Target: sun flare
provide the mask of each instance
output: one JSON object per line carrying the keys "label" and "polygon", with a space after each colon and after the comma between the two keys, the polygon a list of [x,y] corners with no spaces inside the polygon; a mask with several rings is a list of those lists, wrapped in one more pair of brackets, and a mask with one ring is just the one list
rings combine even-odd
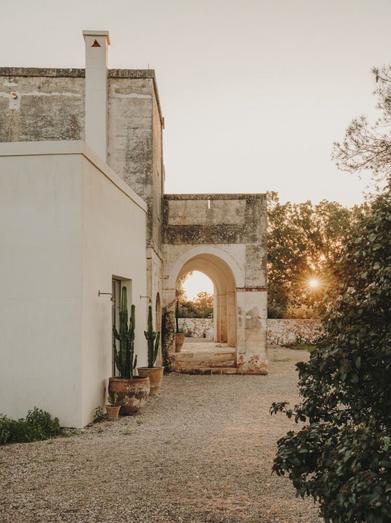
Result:
{"label": "sun flare", "polygon": [[312,289],[316,289],[320,287],[320,280],[317,278],[312,278],[308,280],[308,286]]}

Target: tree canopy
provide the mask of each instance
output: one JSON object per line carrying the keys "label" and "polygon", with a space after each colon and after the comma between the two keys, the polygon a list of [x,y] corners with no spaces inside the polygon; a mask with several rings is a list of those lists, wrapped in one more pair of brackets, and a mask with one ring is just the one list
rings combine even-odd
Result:
{"label": "tree canopy", "polygon": [[178,317],[185,318],[213,318],[213,304],[214,300],[212,295],[205,291],[202,291],[197,294],[195,298],[191,299],[187,298],[186,294],[182,291],[179,292],[178,300],[179,302],[178,313]]}
{"label": "tree canopy", "polygon": [[365,118],[354,121],[347,131],[345,139],[341,144],[336,144],[334,155],[342,167],[351,170],[371,168],[383,177],[383,189],[361,208],[356,221],[343,244],[335,267],[336,279],[331,301],[324,317],[324,335],[308,362],[298,364],[301,402],[291,409],[285,402],[273,404],[272,413],[281,411],[302,425],[297,432],[291,431],[278,441],[278,450],[273,469],[277,474],[289,476],[300,496],[312,496],[319,504],[325,522],[342,523],[348,522],[385,523],[390,521],[391,507],[391,234],[391,134],[378,122],[391,123],[390,69],[385,69],[382,75],[375,71],[378,84],[377,94],[380,98],[378,105],[384,115],[371,127]]}
{"label": "tree canopy", "polygon": [[[338,203],[324,200],[315,205],[308,201],[301,203],[280,203],[277,193],[268,193],[268,316],[272,318],[281,318],[319,317],[323,301],[335,284],[335,265],[353,222],[358,209],[347,209]],[[318,283],[311,287],[311,282]]]}

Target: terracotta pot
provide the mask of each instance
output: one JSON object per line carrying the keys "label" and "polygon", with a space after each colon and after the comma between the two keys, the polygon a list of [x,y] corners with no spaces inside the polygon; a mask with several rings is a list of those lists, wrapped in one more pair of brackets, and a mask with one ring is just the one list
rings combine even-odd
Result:
{"label": "terracotta pot", "polygon": [[139,376],[144,377],[149,377],[150,383],[150,391],[151,395],[156,395],[160,393],[163,376],[163,367],[154,367],[152,368],[146,367],[137,368]]}
{"label": "terracotta pot", "polygon": [[109,378],[109,393],[117,393],[117,401],[121,407],[120,412],[128,415],[137,413],[145,404],[148,398],[150,391],[150,383],[148,377],[135,377],[130,379],[115,377]]}
{"label": "terracotta pot", "polygon": [[185,337],[183,333],[176,333],[175,342],[175,350],[176,352],[180,352],[183,346],[185,339]]}
{"label": "terracotta pot", "polygon": [[121,407],[120,405],[116,406],[111,405],[107,405],[105,406],[107,415],[107,419],[111,421],[117,420],[119,417],[119,412]]}

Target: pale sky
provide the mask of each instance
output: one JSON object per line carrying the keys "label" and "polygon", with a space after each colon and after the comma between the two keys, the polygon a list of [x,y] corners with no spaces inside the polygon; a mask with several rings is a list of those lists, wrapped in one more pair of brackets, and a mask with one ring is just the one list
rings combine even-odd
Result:
{"label": "pale sky", "polygon": [[198,271],[194,271],[188,275],[183,284],[183,288],[188,299],[194,299],[199,292],[204,291],[208,292],[209,294],[213,294],[214,288],[212,281],[203,273]]}
{"label": "pale sky", "polygon": [[374,102],[371,68],[391,62],[391,0],[83,0],[1,0],[1,27],[0,66],[84,67],[84,44],[81,34],[82,29],[109,29],[112,41],[109,53],[110,68],[152,68],[156,70],[162,106],[166,122],[165,141],[166,192],[250,192],[279,191],[282,200],[333,199],[349,205],[359,201],[366,181],[338,172],[330,157],[332,142],[343,137],[343,132],[353,117],[373,112]]}

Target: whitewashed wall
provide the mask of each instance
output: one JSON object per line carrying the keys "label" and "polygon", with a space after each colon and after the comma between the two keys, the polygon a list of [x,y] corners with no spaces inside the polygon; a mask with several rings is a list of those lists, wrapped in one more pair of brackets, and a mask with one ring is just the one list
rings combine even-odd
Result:
{"label": "whitewashed wall", "polygon": [[26,143],[0,144],[0,333],[0,412],[13,417],[25,416],[27,409],[38,406],[59,417],[62,425],[80,427],[92,420],[95,407],[103,404],[106,380],[111,374],[111,296],[98,296],[98,291],[111,292],[112,275],[132,280],[133,299],[137,310],[136,344],[140,364],[146,363],[146,346],[143,334],[146,318],[146,302],[140,296],[146,295],[145,218],[145,204],[128,186],[79,142],[36,142]]}
{"label": "whitewashed wall", "polygon": [[112,276],[131,280],[131,298],[136,307],[136,335],[135,344],[138,355],[138,366],[147,365],[147,347],[144,335],[146,325],[147,301],[145,297],[147,293],[146,284],[147,273],[146,262],[146,205],[122,180],[118,178],[102,164],[94,163],[86,156],[82,156],[82,226],[83,248],[82,276],[83,281],[82,322],[82,349],[83,425],[89,422],[96,406],[103,404],[105,380],[112,374],[112,303],[109,296],[98,296],[98,291],[111,292]]}

